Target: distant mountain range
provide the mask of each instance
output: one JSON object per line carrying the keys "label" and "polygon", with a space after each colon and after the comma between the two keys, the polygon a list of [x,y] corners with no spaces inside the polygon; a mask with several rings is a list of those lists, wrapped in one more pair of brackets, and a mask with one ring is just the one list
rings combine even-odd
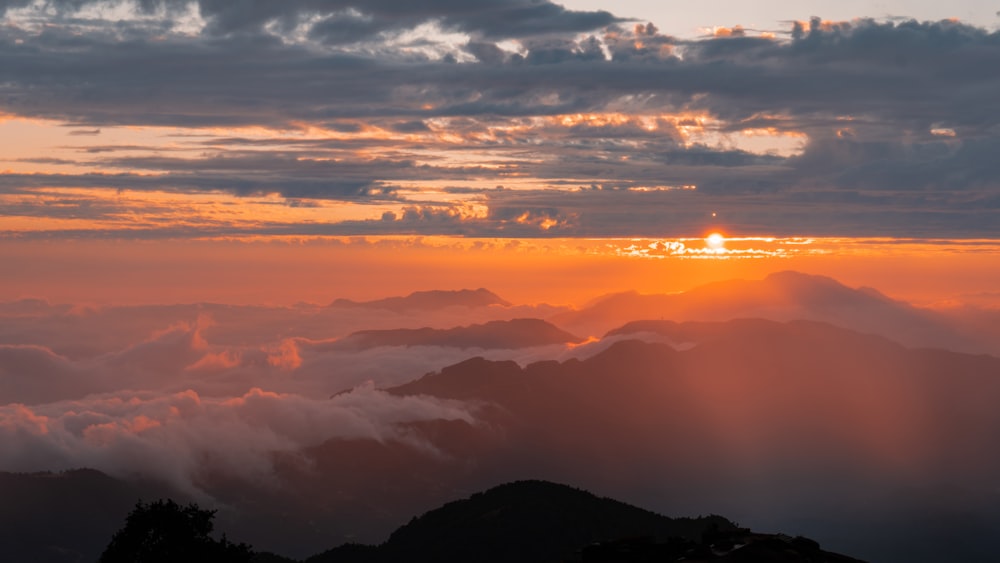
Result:
{"label": "distant mountain range", "polygon": [[485,323],[447,329],[422,328],[416,329],[373,330],[359,331],[337,341],[335,348],[360,350],[382,346],[440,346],[460,348],[501,349],[513,349],[556,344],[579,343],[582,339],[558,328],[548,322],[538,319],[515,319],[507,321],[492,321]]}
{"label": "distant mountain range", "polygon": [[[936,347],[971,353],[989,353],[1000,356],[1000,312],[970,307],[938,310],[918,307],[889,297],[870,287],[851,288],[829,277],[790,271],[772,273],[762,280],[730,280],[711,283],[675,294],[643,294],[627,292],[604,296],[577,310],[561,310],[543,319],[578,336],[600,336],[629,322],[643,320],[700,321],[722,321],[743,318],[760,318],[779,321],[810,320],[825,322],[862,332],[882,335],[909,346]],[[399,314],[427,313],[457,307],[472,310],[492,307],[509,308],[513,305],[487,289],[476,289],[420,291],[403,297],[395,297],[363,302],[339,299],[332,303],[331,309],[348,310],[352,308],[389,311]]]}
{"label": "distant mountain range", "polygon": [[708,284],[682,293],[646,295],[630,292],[606,296],[579,310],[556,314],[546,320],[575,334],[600,335],[633,321],[644,320],[699,321],[721,321],[744,318],[760,318],[779,321],[802,320],[820,321],[867,333],[878,334],[911,346],[944,348],[962,352],[1000,354],[1000,315],[981,311],[973,312],[953,311],[949,313],[915,307],[905,302],[894,300],[871,288],[850,288],[828,277],[786,271],[772,274],[761,280],[733,280]]}
{"label": "distant mountain range", "polygon": [[336,299],[330,307],[381,309],[399,312],[425,311],[450,307],[483,307],[493,305],[508,307],[512,305],[490,291],[483,288],[473,290],[468,289],[456,290],[435,290],[414,292],[404,297],[392,297],[376,300],[360,302],[344,299]]}
{"label": "distant mountain range", "polygon": [[[891,299],[871,288],[850,288],[830,278],[794,272],[779,272],[761,280],[733,280],[709,284],[676,294],[642,295],[634,292],[606,295],[577,310],[553,305],[513,305],[487,289],[438,290],[363,302],[339,299],[329,306],[259,307],[212,304],[79,308],[33,300],[0,303],[0,345],[41,346],[75,362],[114,354],[170,327],[204,321],[200,335],[214,345],[266,347],[289,336],[326,343],[358,331],[434,328],[442,331],[484,322],[531,318],[542,319],[579,338],[598,337],[633,321],[647,320],[694,321],[722,321],[741,318],[763,318],[776,321],[815,320],[887,337],[909,346],[936,347],[971,353],[989,353],[1000,356],[1000,311],[967,306],[932,310]],[[432,340],[445,339],[446,335],[436,333]],[[421,336],[412,333],[399,339]]]}

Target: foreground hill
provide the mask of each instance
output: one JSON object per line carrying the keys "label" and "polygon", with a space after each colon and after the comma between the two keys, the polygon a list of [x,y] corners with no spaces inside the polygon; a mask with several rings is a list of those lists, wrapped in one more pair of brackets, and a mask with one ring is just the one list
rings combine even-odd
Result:
{"label": "foreground hill", "polygon": [[565,561],[644,561],[642,549],[649,553],[659,550],[663,556],[672,551],[705,561],[740,561],[734,536],[747,552],[761,553],[767,543],[777,541],[785,555],[779,561],[796,562],[851,562],[856,560],[821,551],[816,543],[810,540],[754,535],[719,516],[672,519],[612,499],[600,498],[588,492],[544,481],[520,481],[499,486],[430,511],[395,531],[385,543],[376,547],[347,545],[310,558],[307,563],[395,563],[404,561],[418,563],[545,563]]}
{"label": "foreground hill", "polygon": [[492,321],[485,323],[447,329],[436,329],[430,328],[358,331],[338,341],[335,346],[342,349],[360,350],[383,346],[439,346],[461,348],[500,349],[514,349],[555,344],[580,343],[581,339],[542,320],[536,319],[514,319],[507,321]]}

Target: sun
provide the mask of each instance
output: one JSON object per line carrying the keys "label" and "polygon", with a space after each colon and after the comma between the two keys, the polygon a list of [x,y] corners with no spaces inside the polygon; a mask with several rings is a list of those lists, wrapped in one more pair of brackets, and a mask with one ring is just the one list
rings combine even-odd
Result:
{"label": "sun", "polygon": [[719,251],[724,250],[725,238],[722,234],[716,232],[708,235],[705,239],[706,243],[708,247],[715,251]]}

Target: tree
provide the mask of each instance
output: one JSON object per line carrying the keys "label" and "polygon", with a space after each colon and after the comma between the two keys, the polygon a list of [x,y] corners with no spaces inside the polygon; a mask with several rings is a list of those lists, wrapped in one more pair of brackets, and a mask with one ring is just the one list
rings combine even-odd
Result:
{"label": "tree", "polygon": [[125,526],[115,534],[99,559],[99,563],[170,563],[182,561],[187,562],[240,563],[252,561],[253,550],[246,544],[233,544],[223,536],[220,541],[212,538],[214,510],[202,510],[195,503],[184,507],[169,499],[144,504],[140,501],[127,517]]}

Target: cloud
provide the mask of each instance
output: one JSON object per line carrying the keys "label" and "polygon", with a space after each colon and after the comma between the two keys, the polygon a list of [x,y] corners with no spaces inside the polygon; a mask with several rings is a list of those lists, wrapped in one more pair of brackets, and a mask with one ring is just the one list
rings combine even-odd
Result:
{"label": "cloud", "polygon": [[[89,2],[55,2],[56,15],[30,11],[24,2],[5,3],[10,23],[0,35],[0,75],[6,91],[0,109],[8,115],[70,125],[105,138],[125,126],[156,126],[189,135],[140,145],[97,145],[85,134],[47,157],[21,160],[19,171],[0,175],[0,205],[5,216],[106,220],[104,229],[53,228],[30,236],[72,237],[121,235],[142,238],[256,234],[363,234],[390,233],[535,236],[663,234],[664,223],[679,236],[705,208],[734,208],[732,228],[754,232],[821,235],[991,236],[998,227],[989,218],[1000,196],[994,154],[1000,126],[1000,78],[982,70],[1000,65],[999,33],[957,22],[875,21],[828,22],[818,19],[793,24],[781,39],[748,31],[684,40],[664,35],[651,24],[628,26],[610,13],[573,11],[547,1],[433,3],[301,1],[251,6],[207,0],[198,4],[202,28],[156,27],[142,18],[180,22],[183,3],[139,2],[129,20],[118,26],[81,11]],[[295,219],[239,225],[205,221],[164,228],[165,220],[127,225],[129,215],[109,201],[53,207],[30,197],[47,188],[106,189],[233,194],[242,197],[276,194],[297,205],[307,200],[395,206],[370,213],[399,221],[344,217],[329,221]],[[626,190],[586,208],[582,193],[561,201],[526,205],[567,188],[591,185],[642,188],[697,186],[694,197],[661,195],[644,199]],[[630,217],[650,199],[671,218]],[[487,187],[510,186],[511,193],[487,196]]]}
{"label": "cloud", "polygon": [[[526,61],[546,62],[544,70],[512,61],[506,65],[452,64],[427,60],[402,63],[373,54],[316,53],[293,46],[237,39],[215,41],[177,36],[154,42],[138,41],[123,53],[117,42],[100,36],[76,37],[78,55],[66,55],[57,48],[67,37],[58,29],[28,39],[36,50],[12,49],[3,56],[10,84],[7,108],[18,111],[19,88],[45,83],[75,87],[81,96],[55,89],[22,106],[24,114],[58,116],[98,123],[227,124],[394,115],[479,115],[505,106],[509,115],[551,115],[554,108],[595,112],[627,96],[639,96],[647,110],[676,111],[686,106],[703,107],[728,120],[748,119],[763,113],[787,113],[797,128],[805,118],[822,118],[829,127],[837,117],[889,117],[909,123],[939,121],[985,132],[994,121],[991,93],[996,81],[978,71],[1000,55],[995,33],[957,23],[884,23],[862,20],[834,25],[812,22],[788,42],[759,38],[711,38],[681,43],[643,25],[633,30],[618,29],[599,38],[558,37],[525,41]],[[683,49],[684,57],[641,59],[614,56],[617,49],[660,41]],[[231,3],[219,3],[216,13],[233,13],[233,18],[255,23],[298,8],[292,3],[236,11]],[[593,52],[599,43],[611,49],[612,59],[566,56]],[[485,2],[468,4],[462,11],[495,17]],[[557,92],[568,105],[551,104],[544,96]],[[401,17],[424,8],[392,7]],[[922,78],[938,71],[948,80],[928,82]],[[417,99],[402,100],[394,92],[418,93]],[[149,110],[152,104],[166,109],[162,114]],[[132,73],[147,68],[139,82]],[[535,3],[533,9],[548,10],[546,3]],[[89,92],[105,94],[104,98],[81,95]],[[376,3],[378,9],[389,11],[388,3]],[[464,93],[477,94],[470,103]],[[153,59],[156,72],[147,72]]]}
{"label": "cloud", "polygon": [[198,361],[208,352],[208,345],[201,337],[198,326],[180,323],[166,330],[158,332],[146,340],[130,345],[126,348],[92,358],[72,359],[56,354],[46,346],[31,344],[0,344],[0,403],[40,404],[59,400],[80,398],[90,394],[120,389],[151,389],[168,388],[177,385],[177,376],[189,365]]}
{"label": "cloud", "polygon": [[45,347],[36,345],[0,345],[0,403],[14,402],[29,403],[40,403],[67,397],[80,396],[101,387],[100,383],[93,380],[89,371],[54,353]]}
{"label": "cloud", "polygon": [[0,467],[8,471],[28,471],[51,468],[93,467],[117,476],[142,475],[167,482],[189,492],[198,492],[199,478],[213,472],[264,483],[272,470],[273,453],[294,451],[335,438],[400,439],[405,442],[408,436],[398,435],[394,425],[403,422],[434,419],[473,421],[470,411],[458,403],[418,397],[394,398],[366,386],[330,399],[315,399],[254,389],[235,397],[203,397],[193,391],[159,395],[151,393],[112,393],[83,400],[28,407],[16,404],[0,407],[0,432],[6,445],[0,457]]}
{"label": "cloud", "polygon": [[[600,28],[622,20],[605,11],[583,11],[571,10],[547,0],[476,0],[456,4],[445,0],[435,0],[415,4],[397,0],[378,0],[361,2],[350,0],[294,0],[278,3],[233,4],[224,0],[199,0],[193,3],[205,24],[204,31],[215,36],[242,33],[289,32],[303,26],[309,35],[334,44],[371,39],[381,34],[397,34],[432,22],[443,28],[482,37],[500,38],[523,37],[535,35],[586,31]],[[193,4],[184,0],[141,0],[134,3],[113,3],[132,8],[133,16],[155,16],[175,18],[184,14]],[[81,10],[102,3],[97,0],[57,0],[45,3],[45,7],[64,16],[79,15]],[[33,5],[30,0],[8,0],[0,4],[1,10],[22,9]]]}
{"label": "cloud", "polygon": [[[321,399],[369,381],[396,384],[478,352],[497,359],[521,357],[522,352],[482,351],[443,347],[383,348],[359,351],[337,349],[328,344],[359,330],[435,327],[443,330],[473,322],[547,316],[566,309],[548,306],[455,306],[395,312],[389,310],[318,306],[276,307],[233,306],[206,304],[159,306],[77,307],[29,300],[0,304],[0,404],[17,403],[39,405],[125,389],[137,392],[177,393],[187,390],[209,396],[235,396],[255,387]],[[527,358],[539,352],[526,350]]]}
{"label": "cloud", "polygon": [[50,403],[33,407],[15,404],[0,407],[0,433],[6,446],[0,456],[0,468],[7,471],[26,471],[91,467],[119,476],[141,475],[162,480],[191,493],[199,493],[199,479],[214,472],[265,484],[272,470],[273,453],[292,452],[335,438],[396,439],[405,443],[414,437],[397,432],[397,424],[421,420],[474,420],[470,410],[459,403],[419,397],[391,397],[367,385],[330,399],[314,399],[265,391],[255,388],[235,397],[203,397],[191,390],[167,394],[117,392],[76,401]]}
{"label": "cloud", "polygon": [[325,2],[324,7],[330,16],[312,28],[314,33],[328,40],[357,40],[361,29],[366,35],[416,27],[425,22],[437,22],[442,28],[468,33],[476,37],[495,38],[528,37],[535,35],[588,31],[609,25],[620,20],[606,11],[574,11],[549,1],[511,0],[476,0],[459,4],[442,0],[416,4],[390,0],[378,0],[373,2]]}

